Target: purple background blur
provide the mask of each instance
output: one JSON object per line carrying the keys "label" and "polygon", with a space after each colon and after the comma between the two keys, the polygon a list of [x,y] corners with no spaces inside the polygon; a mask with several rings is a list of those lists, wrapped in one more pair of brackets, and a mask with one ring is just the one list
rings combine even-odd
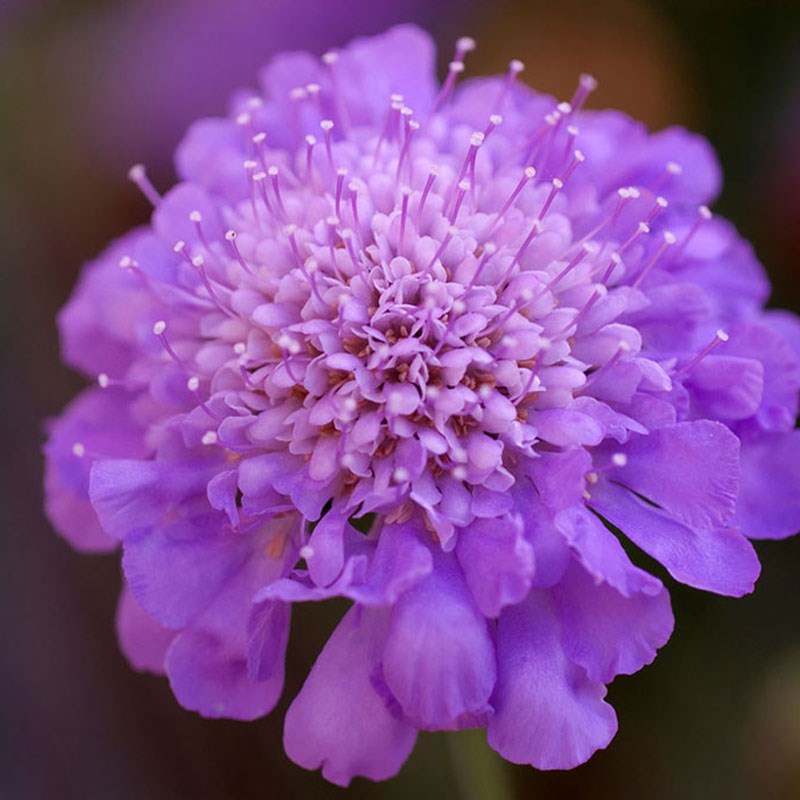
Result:
{"label": "purple background blur", "polygon": [[[275,50],[303,47],[319,52],[398,21],[417,21],[436,37],[444,66],[457,35],[474,35],[480,47],[469,58],[468,72],[504,71],[511,56],[526,61],[525,79],[540,89],[569,98],[579,71],[591,71],[601,80],[594,104],[619,107],[655,127],[679,121],[707,135],[720,153],[727,185],[716,210],[730,217],[755,244],[775,283],[774,304],[800,311],[800,4],[795,0],[559,0],[438,1],[228,0],[0,0],[0,423],[3,427],[0,558],[0,798],[173,798],[340,797],[343,792],[289,763],[280,746],[284,702],[268,719],[249,724],[206,721],[177,707],[164,679],[134,673],[117,650],[113,621],[120,573],[116,557],[80,557],[54,535],[41,513],[42,423],[80,389],[82,380],[59,365],[54,315],[66,299],[80,267],[113,237],[147,218],[148,206],[124,177],[131,163],[144,160],[156,185],[166,189],[174,179],[170,156],[184,128],[197,116],[222,112],[233,88],[254,83],[256,70]],[[398,779],[380,786],[357,780],[348,792],[354,798],[458,797],[463,798],[627,798],[739,800],[800,797],[800,539],[757,546],[765,568],[755,595],[736,602],[673,587],[677,631],[654,665],[610,688],[622,727],[610,749],[574,772],[545,774],[501,764],[469,734],[424,736]],[[285,697],[295,693],[342,607],[301,608],[294,618]],[[487,784],[506,783],[503,796]]]}

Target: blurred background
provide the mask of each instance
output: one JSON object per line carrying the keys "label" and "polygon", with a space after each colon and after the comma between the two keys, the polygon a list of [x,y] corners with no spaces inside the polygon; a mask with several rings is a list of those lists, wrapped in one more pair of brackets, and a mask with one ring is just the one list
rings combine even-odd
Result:
{"label": "blurred background", "polygon": [[[468,61],[470,73],[504,71],[511,56],[526,61],[525,80],[542,90],[569,98],[579,72],[590,71],[601,80],[593,105],[619,107],[655,128],[678,122],[704,133],[718,150],[726,173],[725,191],[715,210],[729,217],[754,244],[776,287],[771,304],[800,311],[800,7],[798,0],[391,0],[0,0],[0,419],[4,457],[0,485],[0,798],[337,798],[346,793],[291,764],[281,750],[281,727],[286,701],[267,719],[248,724],[204,720],[179,708],[164,679],[136,673],[126,665],[115,640],[114,613],[119,581],[118,558],[78,556],[52,532],[41,511],[42,425],[82,387],[81,379],[59,365],[54,315],[66,300],[82,264],[129,227],[146,221],[149,207],[125,177],[130,164],[143,160],[158,188],[174,182],[171,154],[185,127],[197,116],[222,113],[233,88],[254,83],[257,68],[278,49],[305,48],[319,52],[400,21],[417,21],[435,36],[445,65],[457,35],[473,34],[480,46]],[[462,800],[635,798],[727,800],[800,799],[800,537],[786,542],[758,544],[764,571],[755,595],[735,602],[672,586],[678,629],[655,663],[633,678],[619,678],[609,691],[622,725],[610,749],[572,773],[546,773],[502,763],[472,733],[423,735],[399,778],[378,786],[357,779],[347,793],[354,798],[454,797]],[[300,609],[294,618],[285,698],[294,695],[341,609]]]}

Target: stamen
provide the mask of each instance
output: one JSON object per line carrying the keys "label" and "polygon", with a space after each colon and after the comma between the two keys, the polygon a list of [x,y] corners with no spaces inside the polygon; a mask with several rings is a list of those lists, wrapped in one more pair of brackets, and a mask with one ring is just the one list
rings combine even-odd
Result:
{"label": "stamen", "polygon": [[637,289],[652,270],[668,248],[675,244],[676,238],[672,232],[666,231],[663,235],[663,241],[659,248],[639,274],[631,286]]}
{"label": "stamen", "polygon": [[596,90],[598,84],[595,78],[589,74],[582,74],[579,79],[579,83],[577,88],[570,103],[574,111],[581,109],[586,100],[592,92]]}
{"label": "stamen", "polygon": [[436,98],[433,106],[432,113],[434,114],[439,110],[449,97],[455,85],[457,75],[464,71],[464,58],[467,53],[475,49],[476,43],[471,37],[461,37],[457,42],[454,57],[448,66],[448,74]]}
{"label": "stamen", "polygon": [[170,344],[166,335],[167,323],[163,320],[159,320],[154,323],[152,330],[153,334],[158,338],[162,346],[168,355],[179,365],[185,368],[185,362],[179,357]]}
{"label": "stamen", "polygon": [[306,145],[306,178],[309,182],[312,178],[313,162],[313,152],[314,148],[317,143],[317,138],[310,134],[305,137]]}
{"label": "stamen", "polygon": [[196,210],[189,213],[189,220],[192,222],[198,237],[205,250],[210,253],[211,249],[209,244],[205,236],[202,226],[202,216],[200,212]]}
{"label": "stamen", "polygon": [[724,330],[719,329],[710,343],[684,366],[675,372],[673,377],[677,378],[683,376],[690,371],[703,359],[721,344],[728,342],[730,337]]}
{"label": "stamen", "polygon": [[424,270],[426,274],[432,269],[435,264],[441,257],[452,238],[458,231],[457,227],[451,226],[439,246],[433,257]]}
{"label": "stamen", "polygon": [[508,96],[519,74],[524,71],[525,67],[524,63],[517,59],[513,59],[509,64],[509,66],[504,83],[500,90],[496,101],[495,102],[495,107],[498,111],[502,111],[508,98]]}
{"label": "stamen", "polygon": [[430,192],[433,185],[437,178],[439,173],[437,167],[433,166],[430,170],[421,194],[416,216],[416,220],[417,228],[420,229],[421,219],[426,200]]}
{"label": "stamen", "polygon": [[453,209],[449,218],[451,225],[455,224],[457,217],[462,205],[467,192],[469,191],[470,185],[469,181],[462,180],[458,185],[458,191],[457,191]]}
{"label": "stamen", "polygon": [[162,198],[153,185],[147,176],[145,167],[141,164],[135,164],[129,170],[128,177],[139,189],[153,207],[157,207],[160,203]]}
{"label": "stamen", "polygon": [[236,243],[237,236],[236,231],[229,229],[225,234],[225,238],[231,249],[236,260],[248,274],[252,275],[256,274],[251,269],[241,254]]}
{"label": "stamen", "polygon": [[278,166],[272,165],[267,171],[271,179],[272,187],[280,209],[285,218],[288,215],[282,198],[279,181],[279,176],[280,172]]}
{"label": "stamen", "polygon": [[335,202],[334,204],[336,216],[341,218],[341,200],[344,180],[347,175],[347,170],[344,168],[340,168],[336,170],[337,177],[335,195]]}
{"label": "stamen", "polygon": [[701,225],[706,222],[712,219],[712,213],[707,206],[703,205],[698,208],[698,215],[684,238],[672,252],[672,258],[674,259],[680,256],[694,236]]}
{"label": "stamen", "polygon": [[514,189],[501,208],[497,213],[495,219],[487,232],[487,238],[492,232],[516,200],[528,182],[532,180],[536,175],[536,169],[532,166],[527,166],[524,170],[522,176]]}
{"label": "stamen", "polygon": [[341,126],[346,137],[350,127],[350,121],[346,105],[344,102],[335,66],[339,59],[339,54],[334,51],[329,51],[323,55],[321,61],[326,65],[330,77],[335,109]]}
{"label": "stamen", "polygon": [[399,239],[397,251],[398,255],[402,255],[407,222],[409,198],[412,192],[410,187],[405,186],[401,190],[402,196],[401,207],[400,226]]}
{"label": "stamen", "polygon": [[335,172],[336,168],[333,157],[332,148],[332,136],[331,132],[334,127],[334,122],[331,120],[322,120],[320,123],[320,127],[324,133],[325,145],[329,163],[332,171]]}

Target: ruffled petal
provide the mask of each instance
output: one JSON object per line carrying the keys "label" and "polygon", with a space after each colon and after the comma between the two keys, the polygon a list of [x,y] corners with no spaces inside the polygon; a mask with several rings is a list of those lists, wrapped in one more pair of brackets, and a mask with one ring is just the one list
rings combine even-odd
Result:
{"label": "ruffled petal", "polygon": [[486,617],[497,617],[504,606],[519,602],[528,594],[534,569],[533,547],[523,536],[524,527],[520,517],[507,517],[497,520],[478,519],[459,531],[456,553],[468,586],[479,609]]}
{"label": "ruffled petal", "polygon": [[464,721],[471,725],[476,717],[490,711],[488,703],[496,678],[495,653],[486,620],[474,603],[455,559],[451,554],[437,554],[431,575],[399,598],[393,609],[382,664],[386,684],[405,714],[421,728],[435,730],[461,727]]}
{"label": "ruffled petal", "polygon": [[[655,585],[626,596],[607,583],[598,583],[596,577],[585,568],[573,563],[557,586],[553,590],[554,601],[562,624],[564,650],[570,659],[584,668],[590,680],[607,683],[620,674],[632,674],[653,661],[657,650],[667,642],[673,630],[674,622],[668,593],[661,584],[653,579]],[[635,567],[629,563],[629,570],[634,571]]]}
{"label": "ruffled petal", "polygon": [[492,700],[496,714],[488,721],[488,743],[506,759],[514,763],[532,765],[540,769],[570,769],[586,761],[594,752],[607,746],[617,731],[616,716],[612,707],[603,701],[607,691],[604,685],[590,680],[583,669],[568,658],[561,643],[562,630],[552,600],[546,592],[533,590],[525,602],[502,610],[498,628],[498,681]]}
{"label": "ruffled petal", "polygon": [[613,468],[609,473],[610,479],[624,484],[642,496],[664,508],[677,519],[690,526],[703,528],[724,525],[729,521],[734,511],[739,481],[739,440],[722,424],[707,419],[693,422],[684,422],[631,439],[622,451],[626,457],[626,465]]}
{"label": "ruffled petal", "polygon": [[[190,626],[178,634],[167,652],[166,669],[172,689],[181,705],[206,717],[221,717],[251,721],[269,712],[277,702],[283,687],[284,673],[284,657],[289,631],[289,608],[280,608],[266,620],[261,617],[249,631],[248,621],[252,605],[251,598],[257,587],[276,578],[285,571],[286,558],[269,558],[264,552],[264,535],[252,539],[250,558],[217,591],[212,600]],[[257,622],[265,623],[260,629]]]}
{"label": "ruffled petal", "polygon": [[780,539],[800,532],[800,431],[796,430],[785,434],[766,434],[751,441],[743,440],[741,454],[742,468],[741,487],[733,522],[750,538],[763,539]]}
{"label": "ruffled petal", "polygon": [[676,580],[694,587],[729,596],[741,596],[752,591],[760,570],[760,565],[753,547],[743,535],[732,529],[718,529],[694,530],[674,519],[662,510],[644,502],[626,489],[611,483],[601,482],[592,493],[590,505],[642,549],[662,564]]}
{"label": "ruffled petal", "polygon": [[86,390],[71,403],[58,419],[51,423],[49,439],[45,447],[46,462],[45,481],[45,505],[48,516],[55,527],[76,549],[84,551],[105,552],[115,549],[119,544],[103,530],[89,499],[89,479],[90,469],[96,455],[126,457],[145,457],[149,452],[144,440],[144,431],[135,418],[131,404],[131,397],[119,389],[110,387],[104,390],[98,388]]}
{"label": "ruffled petal", "polygon": [[116,622],[118,640],[121,649],[132,666],[138,670],[163,674],[165,670],[164,663],[167,650],[175,636],[175,631],[164,628],[143,611],[127,585],[124,584],[117,609]]}
{"label": "ruffled petal", "polygon": [[364,609],[357,606],[348,611],[324,647],[299,693],[287,711],[284,730],[284,747],[289,757],[305,769],[322,769],[323,778],[346,787],[355,775],[375,780],[384,780],[396,774],[412,750],[416,737],[415,728],[392,715],[373,685],[372,676],[377,669],[388,620],[388,612]]}
{"label": "ruffled petal", "polygon": [[57,318],[63,358],[66,363],[93,378],[104,372],[112,378],[122,378],[137,355],[137,342],[140,320],[154,304],[151,296],[143,289],[142,284],[132,270],[120,269],[119,262],[126,256],[131,257],[138,244],[147,234],[146,229],[135,229],[115,242],[83,270],[81,277],[69,301],[59,313]]}
{"label": "ruffled petal", "polygon": [[200,500],[200,514],[207,510],[206,487],[217,470],[217,462],[208,461],[182,462],[124,459],[103,459],[94,463],[90,472],[89,495],[105,532],[122,540],[132,532],[154,524],[178,512],[186,516],[190,513],[187,500]]}

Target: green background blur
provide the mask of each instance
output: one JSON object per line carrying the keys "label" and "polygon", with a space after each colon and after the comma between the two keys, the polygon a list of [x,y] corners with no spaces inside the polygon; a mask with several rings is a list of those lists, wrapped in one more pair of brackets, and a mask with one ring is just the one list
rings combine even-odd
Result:
{"label": "green background blur", "polygon": [[[757,545],[764,569],[755,595],[735,602],[671,585],[677,630],[653,665],[609,688],[621,730],[609,749],[570,773],[543,773],[502,763],[473,733],[423,735],[400,777],[381,785],[356,780],[346,793],[291,764],[281,750],[282,715],[340,612],[340,605],[300,608],[293,619],[285,700],[269,718],[250,724],[204,720],[179,708],[164,680],[129,669],[116,645],[113,622],[120,573],[116,557],[81,557],[54,535],[41,513],[42,425],[82,387],[81,379],[59,365],[54,315],[67,298],[81,265],[115,236],[147,219],[148,207],[125,178],[128,165],[145,159],[156,186],[167,188],[174,179],[169,159],[182,129],[198,114],[223,112],[226,93],[255,78],[255,69],[276,46],[238,39],[236,19],[223,24],[239,0],[213,4],[219,29],[184,24],[202,11],[207,0],[140,0],[136,2],[0,0],[0,423],[3,429],[0,492],[0,800],[52,798],[404,798],[452,797],[464,800],[633,798],[727,800],[800,799],[800,539]],[[503,71],[512,56],[526,61],[526,81],[568,99],[580,71],[592,71],[601,82],[592,105],[619,107],[655,128],[678,122],[706,134],[718,151],[727,179],[717,211],[729,217],[754,243],[776,286],[772,304],[800,311],[800,0],[609,0],[412,2],[384,6],[319,0],[319,14],[299,14],[282,39],[318,51],[402,19],[421,22],[435,35],[444,65],[457,35],[471,34],[480,46],[469,58],[468,73]],[[273,0],[278,15],[287,4]]]}

